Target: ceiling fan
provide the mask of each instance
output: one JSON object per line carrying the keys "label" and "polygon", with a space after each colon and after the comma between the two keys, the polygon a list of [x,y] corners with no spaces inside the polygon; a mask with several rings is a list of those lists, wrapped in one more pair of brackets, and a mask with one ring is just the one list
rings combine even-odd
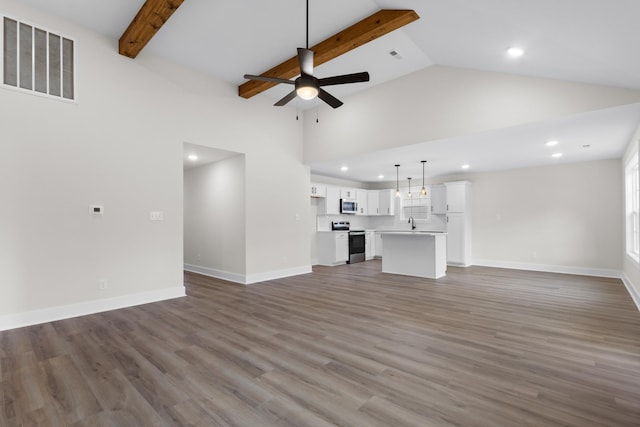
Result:
{"label": "ceiling fan", "polygon": [[324,78],[318,78],[313,75],[314,61],[314,52],[308,48],[309,44],[309,1],[307,0],[306,5],[306,48],[297,48],[298,56],[297,54],[300,71],[300,76],[294,80],[288,80],[282,78],[244,74],[245,79],[287,84],[295,85],[293,90],[273,105],[276,106],[283,106],[298,96],[303,99],[308,100],[314,99],[316,96],[322,100],[333,108],[338,108],[344,103],[327,92],[321,87],[326,86],[364,82],[371,80],[368,72],[364,72],[342,75]]}

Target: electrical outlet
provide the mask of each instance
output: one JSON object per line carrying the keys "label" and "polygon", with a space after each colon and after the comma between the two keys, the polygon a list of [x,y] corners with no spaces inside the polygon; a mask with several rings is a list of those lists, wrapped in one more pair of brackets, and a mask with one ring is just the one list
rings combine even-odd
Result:
{"label": "electrical outlet", "polygon": [[108,288],[108,280],[106,279],[100,279],[98,282],[98,289],[102,291],[107,290]]}

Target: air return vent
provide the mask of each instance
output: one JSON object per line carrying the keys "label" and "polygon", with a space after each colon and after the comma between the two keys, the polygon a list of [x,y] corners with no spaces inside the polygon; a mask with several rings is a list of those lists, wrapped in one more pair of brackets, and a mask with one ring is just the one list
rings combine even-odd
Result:
{"label": "air return vent", "polygon": [[4,16],[3,25],[3,83],[6,85],[55,97],[71,100],[75,100],[74,77],[74,41],[62,36]]}

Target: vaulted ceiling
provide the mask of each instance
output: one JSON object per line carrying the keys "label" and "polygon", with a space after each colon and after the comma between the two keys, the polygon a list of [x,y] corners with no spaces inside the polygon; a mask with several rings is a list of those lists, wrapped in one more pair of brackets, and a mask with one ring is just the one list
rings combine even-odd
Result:
{"label": "vaulted ceiling", "polygon": [[[368,70],[371,75],[371,82],[336,87],[331,93],[343,99],[351,94],[436,64],[462,68],[493,71],[635,89],[640,89],[640,57],[637,53],[637,42],[640,38],[640,3],[636,0],[372,0],[310,0],[310,46],[382,9],[414,9],[420,19],[317,68],[315,74],[320,77]],[[259,74],[295,55],[296,48],[305,46],[305,0],[242,1],[226,0],[186,0],[174,13],[145,47],[140,55],[158,55],[197,70],[236,87],[244,83],[243,74]],[[73,21],[117,40],[125,31],[143,4],[144,0],[21,0],[26,3]],[[278,100],[291,87],[274,87],[257,96]],[[526,53],[516,60],[505,55],[506,48],[520,46]],[[637,122],[637,117],[627,111],[628,127]]]}

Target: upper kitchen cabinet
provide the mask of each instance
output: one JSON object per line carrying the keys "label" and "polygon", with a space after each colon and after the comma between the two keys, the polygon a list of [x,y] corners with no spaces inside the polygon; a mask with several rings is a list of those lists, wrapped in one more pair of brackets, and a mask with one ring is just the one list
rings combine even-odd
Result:
{"label": "upper kitchen cabinet", "polygon": [[367,192],[367,205],[368,215],[375,216],[380,215],[379,202],[379,192],[375,190],[371,190]]}
{"label": "upper kitchen cabinet", "polygon": [[368,191],[366,190],[356,190],[356,195],[357,205],[358,209],[356,214],[359,215],[369,215],[368,200]]}
{"label": "upper kitchen cabinet", "polygon": [[325,197],[319,200],[318,209],[318,213],[324,215],[336,215],[340,214],[340,204],[341,192],[339,187],[327,185],[325,188]]}
{"label": "upper kitchen cabinet", "polygon": [[379,209],[380,215],[391,215],[391,216],[395,215],[395,204],[396,206],[395,190],[380,190],[378,194],[379,196]]}
{"label": "upper kitchen cabinet", "polygon": [[446,212],[466,212],[470,206],[471,183],[467,181],[456,181],[454,182],[449,182],[445,183],[446,191]]}
{"label": "upper kitchen cabinet", "polygon": [[431,202],[431,212],[434,214],[445,214],[447,211],[447,198],[446,187],[443,185],[433,185],[429,187]]}
{"label": "upper kitchen cabinet", "polygon": [[326,189],[327,189],[326,185],[314,183],[311,183],[310,192],[310,196],[313,197],[318,197],[322,198],[326,197]]}
{"label": "upper kitchen cabinet", "polygon": [[345,199],[356,199],[356,192],[357,190],[353,188],[341,188],[340,191],[340,198]]}

